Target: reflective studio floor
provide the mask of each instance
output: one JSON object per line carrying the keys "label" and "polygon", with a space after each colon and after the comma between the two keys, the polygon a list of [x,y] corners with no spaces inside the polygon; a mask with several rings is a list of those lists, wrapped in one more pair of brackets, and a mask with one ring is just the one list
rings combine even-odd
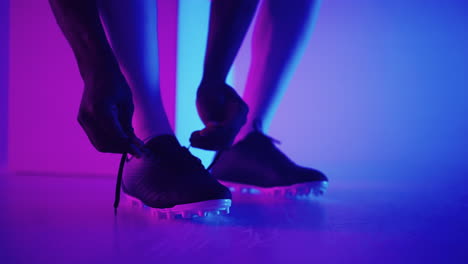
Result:
{"label": "reflective studio floor", "polygon": [[465,171],[456,166],[431,164],[408,165],[382,164],[368,165],[332,166],[324,169],[331,179],[329,192],[322,199],[310,201],[281,201],[252,196],[235,196],[231,215],[185,220],[155,220],[141,212],[131,211],[131,208],[121,208],[115,218],[112,207],[114,186],[114,178],[92,178],[88,176],[38,175],[29,174],[13,175],[2,175],[0,187],[0,263],[239,263],[468,263],[468,194],[466,187]]}

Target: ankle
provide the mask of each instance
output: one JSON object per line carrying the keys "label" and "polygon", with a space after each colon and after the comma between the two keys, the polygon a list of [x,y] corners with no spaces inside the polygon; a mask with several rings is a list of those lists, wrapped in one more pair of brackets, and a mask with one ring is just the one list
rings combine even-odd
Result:
{"label": "ankle", "polygon": [[265,134],[264,129],[262,125],[263,122],[259,119],[255,119],[251,120],[248,120],[248,121],[242,128],[236,137],[234,144],[246,138],[250,133],[257,132],[264,134]]}

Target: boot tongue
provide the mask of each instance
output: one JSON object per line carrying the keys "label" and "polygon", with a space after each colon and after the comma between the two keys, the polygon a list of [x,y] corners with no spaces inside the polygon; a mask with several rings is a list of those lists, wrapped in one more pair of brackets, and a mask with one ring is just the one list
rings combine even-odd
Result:
{"label": "boot tongue", "polygon": [[145,147],[152,151],[154,154],[159,155],[165,153],[170,152],[181,147],[180,143],[178,141],[174,135],[162,135],[153,138],[146,143]]}

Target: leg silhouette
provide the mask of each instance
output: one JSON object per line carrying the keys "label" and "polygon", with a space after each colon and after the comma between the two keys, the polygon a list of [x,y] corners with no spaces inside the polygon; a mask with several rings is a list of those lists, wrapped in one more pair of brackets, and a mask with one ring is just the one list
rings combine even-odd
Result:
{"label": "leg silhouette", "polygon": [[[148,153],[139,159],[131,158],[122,160],[119,177],[125,197],[133,203],[145,207],[150,206],[153,214],[159,217],[170,218],[180,217],[189,218],[195,215],[202,216],[212,213],[217,214],[229,212],[231,194],[228,189],[217,182],[202,165],[199,159],[195,157],[185,148],[181,146],[175,137],[166,116],[160,94],[159,76],[156,7],[156,0],[101,0],[100,5],[100,12],[115,54],[134,94],[135,104],[136,132],[145,139],[145,147]],[[115,207],[118,207],[119,191],[116,196]]]}
{"label": "leg silhouette", "polygon": [[133,132],[132,119],[134,108],[131,92],[126,81],[121,72],[116,59],[108,42],[100,20],[96,0],[49,0],[50,5],[57,23],[65,36],[73,51],[85,86],[78,114],[78,120],[94,147],[101,152],[123,153],[128,152],[139,157],[142,143]]}
{"label": "leg silhouette", "polygon": [[158,55],[157,26],[157,9],[155,0],[141,0],[137,1],[123,0],[99,0],[99,10],[115,55],[131,87],[135,103],[135,116],[136,124],[135,128],[136,132],[142,139],[147,140],[158,135],[173,134],[173,131],[170,125],[164,109],[160,92],[159,64]]}
{"label": "leg silhouette", "polygon": [[229,149],[218,153],[211,167],[212,174],[219,180],[236,192],[243,194],[257,194],[261,193],[292,198],[310,198],[323,195],[328,185],[328,178],[318,170],[299,166],[292,161],[274,145],[276,141],[264,134],[262,125],[268,126],[275,109],[275,103],[287,86],[291,74],[294,70],[298,59],[302,53],[308,36],[313,24],[315,11],[318,1],[310,0],[296,0],[292,1],[276,0],[264,0],[261,5],[254,31],[252,47],[252,60],[247,81],[244,97],[250,109],[247,123],[242,129],[237,138],[238,142]]}
{"label": "leg silhouette", "polygon": [[239,134],[238,139],[243,138],[257,126],[260,130],[267,129],[275,112],[277,104],[288,85],[290,78],[296,67],[298,60],[302,55],[314,24],[317,9],[320,1],[316,0],[296,0],[292,1],[270,0],[264,0],[261,5],[255,25],[252,42],[252,58],[243,98],[247,103],[249,107],[248,121]]}
{"label": "leg silhouette", "polygon": [[209,32],[207,48],[204,65],[204,72],[201,83],[197,92],[197,109],[200,116],[206,127],[203,130],[194,132],[191,137],[191,142],[192,146],[206,149],[217,150],[229,147],[239,130],[245,122],[248,109],[246,105],[233,89],[226,84],[227,75],[255,13],[258,4],[258,0],[218,0],[212,2],[211,6]]}

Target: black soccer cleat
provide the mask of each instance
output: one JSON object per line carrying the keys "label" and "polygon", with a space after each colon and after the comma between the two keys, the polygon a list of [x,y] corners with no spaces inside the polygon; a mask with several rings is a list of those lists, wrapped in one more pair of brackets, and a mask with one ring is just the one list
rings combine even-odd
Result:
{"label": "black soccer cleat", "polygon": [[276,147],[273,139],[256,130],[250,133],[242,140],[228,150],[220,152],[211,166],[211,172],[220,182],[229,187],[233,193],[250,194],[264,194],[269,196],[305,199],[321,196],[325,193],[328,185],[328,179],[324,174],[317,170],[298,166]]}
{"label": "black soccer cleat", "polygon": [[[181,146],[175,137],[171,135],[164,135],[151,139],[144,147],[149,151],[141,158],[122,159],[120,174],[122,182],[121,187],[125,201],[133,206],[145,208],[158,218],[188,218],[211,215],[228,214],[231,204],[231,194],[227,187],[222,185],[205,169],[200,160],[191,154],[187,148]],[[119,197],[117,192],[115,208],[118,206]]]}

